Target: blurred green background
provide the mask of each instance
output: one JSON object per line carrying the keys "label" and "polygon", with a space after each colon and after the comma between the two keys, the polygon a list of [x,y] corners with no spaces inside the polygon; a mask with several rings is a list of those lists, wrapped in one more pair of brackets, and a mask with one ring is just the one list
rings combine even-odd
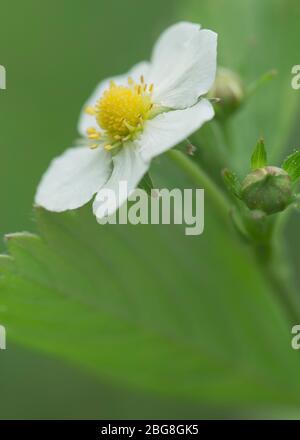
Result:
{"label": "blurred green background", "polygon": [[[35,229],[32,220],[32,203],[37,183],[52,158],[70,145],[76,136],[76,122],[82,104],[100,79],[126,70],[137,61],[149,58],[152,45],[161,31],[171,23],[183,19],[199,22],[219,33],[219,58],[221,63],[238,70],[249,83],[269,68],[278,68],[279,78],[259,94],[259,101],[253,100],[245,112],[241,112],[233,123],[238,147],[235,162],[241,174],[247,169],[249,154],[258,136],[265,134],[272,157],[278,159],[300,139],[296,121],[300,94],[290,89],[290,67],[299,63],[298,54],[300,6],[298,1],[267,0],[263,2],[252,0],[205,0],[201,1],[157,0],[146,1],[126,0],[45,1],[29,0],[23,3],[12,0],[1,4],[0,27],[0,63],[7,68],[7,91],[0,91],[0,207],[0,237],[9,232]],[[8,339],[8,350],[0,353],[0,387],[3,397],[0,403],[0,418],[181,418],[209,417],[211,412],[203,405],[175,401],[128,390],[104,383],[60,361],[11,344]],[[299,239],[295,239],[298,223],[294,216],[289,229],[291,260],[296,267],[299,261]],[[226,417],[226,411],[214,408],[213,416]],[[5,251],[2,243],[0,250]]]}
{"label": "blurred green background", "polygon": [[[69,0],[40,2],[36,0],[30,0],[23,3],[18,1],[1,3],[0,32],[0,63],[7,69],[7,90],[0,95],[0,147],[1,151],[0,170],[0,201],[1,205],[0,236],[8,232],[33,229],[31,208],[36,186],[50,159],[59,153],[77,137],[76,126],[80,108],[97,83],[104,77],[127,70],[132,64],[150,55],[150,51],[155,38],[166,26],[175,20],[176,0],[143,2],[136,0],[114,0],[109,2],[102,0],[77,1]],[[19,348],[8,341],[9,346],[7,352],[0,352],[0,385],[1,391],[0,418],[92,418],[161,416],[163,410],[167,416],[173,414],[173,404],[167,402],[158,409],[156,400],[105,386],[59,362]],[[5,245],[1,240],[1,251]]]}

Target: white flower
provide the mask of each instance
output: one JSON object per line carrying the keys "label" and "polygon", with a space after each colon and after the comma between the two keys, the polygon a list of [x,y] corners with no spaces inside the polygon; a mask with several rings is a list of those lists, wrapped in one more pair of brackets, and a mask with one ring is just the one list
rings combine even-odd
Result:
{"label": "white flower", "polygon": [[[209,30],[202,30],[199,25],[187,22],[181,22],[170,27],[159,38],[154,48],[150,62],[142,62],[136,65],[127,73],[101,82],[84,107],[79,120],[79,132],[86,139],[89,146],[71,148],[53,161],[40,182],[35,199],[37,204],[51,211],[59,212],[77,208],[85,204],[102,189],[111,189],[117,192],[120,180],[127,182],[128,193],[119,201],[120,205],[133,192],[148,169],[153,158],[180,143],[214,116],[213,108],[208,100],[201,98],[211,87],[215,79],[217,35]],[[104,211],[110,216],[117,208],[99,195],[94,202],[94,213],[100,221]],[[107,203],[107,208],[102,203]]]}

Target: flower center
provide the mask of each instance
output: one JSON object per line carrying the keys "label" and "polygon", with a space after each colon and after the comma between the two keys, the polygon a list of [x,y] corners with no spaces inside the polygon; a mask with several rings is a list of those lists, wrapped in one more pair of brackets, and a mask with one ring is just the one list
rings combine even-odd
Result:
{"label": "flower center", "polygon": [[89,114],[94,115],[97,123],[104,132],[101,133],[91,127],[87,131],[89,139],[96,141],[104,138],[107,143],[104,148],[111,149],[120,144],[135,137],[143,128],[144,122],[151,117],[151,111],[153,107],[152,98],[153,85],[148,86],[144,81],[143,75],[141,76],[140,83],[136,83],[129,77],[127,86],[118,86],[112,80],[109,87],[103,94],[94,107],[86,109]]}
{"label": "flower center", "polygon": [[109,134],[113,135],[125,136],[142,125],[145,119],[147,119],[149,112],[152,106],[151,97],[139,84],[132,87],[117,86],[112,83],[109,89],[105,91],[102,98],[98,101],[97,106],[96,119],[100,127],[107,131]]}

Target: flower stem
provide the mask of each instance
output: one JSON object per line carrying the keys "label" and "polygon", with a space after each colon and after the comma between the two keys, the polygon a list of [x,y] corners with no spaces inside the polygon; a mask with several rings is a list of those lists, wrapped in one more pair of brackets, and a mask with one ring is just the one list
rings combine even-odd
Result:
{"label": "flower stem", "polygon": [[287,315],[290,318],[291,324],[296,324],[300,322],[300,300],[299,295],[295,288],[291,284],[289,273],[286,270],[283,255],[278,255],[279,248],[275,248],[277,243],[273,241],[263,248],[259,247],[254,248],[256,259],[264,275],[273,289],[275,294],[277,294],[278,299],[284,308]]}
{"label": "flower stem", "polygon": [[[284,253],[282,237],[283,229],[289,214],[289,208],[286,211],[279,214],[275,217],[271,217],[260,222],[254,221],[252,227],[249,232],[252,244],[252,249],[259,268],[270,285],[277,298],[282,305],[287,315],[292,323],[300,322],[300,296],[293,284],[291,275],[289,271],[284,257]],[[233,145],[231,137],[230,127],[227,120],[220,125],[223,132],[224,139],[228,148],[232,150]],[[261,80],[268,79],[268,75]]]}
{"label": "flower stem", "polygon": [[229,217],[230,206],[225,195],[211,179],[207,173],[197,164],[192,161],[188,156],[184,154],[180,151],[172,149],[167,152],[168,156],[179,166],[188,174],[195,184],[206,190],[210,194],[210,199],[214,204],[218,211],[220,215],[228,221]]}
{"label": "flower stem", "polygon": [[[264,241],[259,243],[254,240],[251,245],[259,267],[283,306],[292,323],[300,322],[300,299],[295,290],[291,286],[290,278],[284,274],[282,262],[283,258],[278,259],[278,252],[282,247],[279,241],[279,236],[282,228],[281,221],[274,222],[276,223],[271,222],[269,232],[265,231],[266,236]],[[203,169],[186,155],[180,151],[172,149],[168,151],[168,155],[184,172],[188,174],[193,182],[198,186],[205,189],[210,196],[210,200],[216,208],[219,214],[225,222],[229,222],[229,215],[231,207],[225,195]]]}
{"label": "flower stem", "polygon": [[286,261],[282,237],[283,231],[283,227],[287,217],[286,211],[276,215],[265,217],[259,220],[249,216],[243,217],[246,221],[246,229],[249,235],[249,241],[258,267],[274,292],[284,309],[291,322],[300,322],[300,298],[293,285]]}

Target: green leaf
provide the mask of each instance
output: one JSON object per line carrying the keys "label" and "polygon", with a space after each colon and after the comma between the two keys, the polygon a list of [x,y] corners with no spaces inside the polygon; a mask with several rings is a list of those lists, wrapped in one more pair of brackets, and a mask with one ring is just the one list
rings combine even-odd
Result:
{"label": "green leaf", "polygon": [[0,322],[6,326],[9,339],[40,351],[58,356],[81,365],[102,377],[134,387],[168,396],[176,396],[214,405],[265,406],[270,402],[274,405],[300,405],[300,385],[297,379],[300,366],[299,357],[290,349],[290,325],[247,250],[231,238],[212,211],[208,211],[206,217],[208,231],[200,237],[186,237],[181,227],[169,225],[153,226],[97,225],[89,206],[75,212],[55,214],[37,208],[36,213],[40,236],[24,233],[7,235],[9,255],[0,257],[0,289],[1,297]]}
{"label": "green leaf", "polygon": [[239,180],[234,172],[228,169],[224,169],[222,173],[223,178],[229,192],[234,196],[240,199],[241,199],[241,185]]}
{"label": "green leaf", "polygon": [[282,165],[282,167],[290,176],[293,183],[297,182],[297,181],[300,177],[300,150],[297,150],[285,159]]}
{"label": "green leaf", "polygon": [[260,139],[257,144],[251,158],[251,170],[256,170],[256,169],[265,167],[267,164],[267,156],[265,148],[264,140]]}

